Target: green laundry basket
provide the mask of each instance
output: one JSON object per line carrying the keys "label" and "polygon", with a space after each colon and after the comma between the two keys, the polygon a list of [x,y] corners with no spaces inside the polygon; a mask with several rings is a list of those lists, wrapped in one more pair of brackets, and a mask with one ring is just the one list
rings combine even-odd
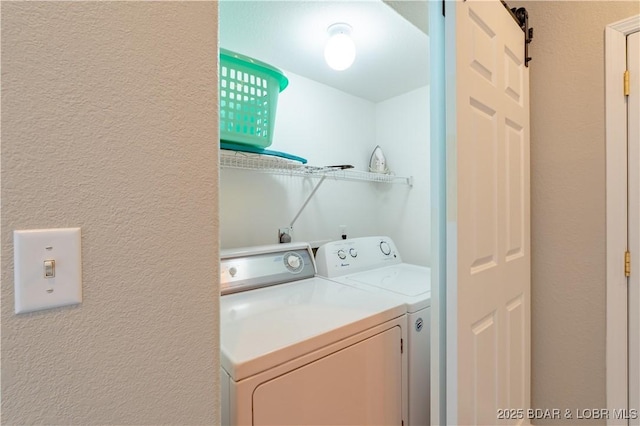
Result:
{"label": "green laundry basket", "polygon": [[288,86],[288,80],[283,72],[272,66],[249,57],[224,49],[220,48],[219,92],[220,100],[220,140],[228,142],[238,143],[261,148],[271,146],[276,113],[278,94]]}

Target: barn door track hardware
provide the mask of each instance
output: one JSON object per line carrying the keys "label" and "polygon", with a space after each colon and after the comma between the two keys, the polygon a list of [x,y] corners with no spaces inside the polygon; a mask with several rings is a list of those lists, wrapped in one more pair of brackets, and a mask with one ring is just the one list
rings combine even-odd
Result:
{"label": "barn door track hardware", "polygon": [[528,13],[525,7],[517,8],[509,8],[507,4],[503,0],[503,3],[507,9],[511,12],[511,14],[518,24],[523,31],[525,36],[524,51],[524,62],[526,67],[529,67],[528,63],[533,59],[529,55],[528,51],[529,45],[533,38],[533,28],[529,28],[528,19]]}

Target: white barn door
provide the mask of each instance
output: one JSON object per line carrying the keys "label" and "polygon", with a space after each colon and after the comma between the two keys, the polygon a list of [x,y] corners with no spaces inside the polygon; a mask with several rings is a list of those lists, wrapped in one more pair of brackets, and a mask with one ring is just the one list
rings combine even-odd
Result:
{"label": "white barn door", "polygon": [[469,0],[447,3],[445,22],[447,49],[447,227],[447,423],[464,425],[525,424],[530,403],[530,255],[529,70],[524,63],[524,32],[499,0]]}

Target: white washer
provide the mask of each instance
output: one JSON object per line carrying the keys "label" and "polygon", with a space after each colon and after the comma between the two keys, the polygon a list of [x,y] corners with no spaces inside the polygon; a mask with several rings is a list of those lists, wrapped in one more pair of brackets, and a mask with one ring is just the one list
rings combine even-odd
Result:
{"label": "white washer", "polygon": [[316,259],[318,274],[344,284],[385,296],[389,300],[405,303],[408,328],[408,369],[409,425],[414,426],[430,425],[430,327],[431,281],[430,268],[403,263],[394,243],[389,237],[376,236],[335,241],[321,246],[316,253]]}
{"label": "white washer", "polygon": [[380,424],[402,425],[407,417],[407,396],[402,385],[407,379],[406,328],[405,308],[402,303],[315,276],[315,265],[309,244],[282,244],[222,252],[221,260],[222,297],[220,301],[221,329],[221,355],[222,423],[235,425]]}

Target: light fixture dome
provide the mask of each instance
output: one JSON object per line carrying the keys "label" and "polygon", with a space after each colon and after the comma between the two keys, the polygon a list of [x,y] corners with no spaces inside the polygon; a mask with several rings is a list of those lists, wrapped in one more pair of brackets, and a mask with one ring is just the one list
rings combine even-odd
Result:
{"label": "light fixture dome", "polygon": [[350,36],[352,27],[344,23],[337,23],[328,27],[327,31],[330,37],[325,46],[324,55],[327,64],[333,69],[339,71],[345,70],[351,66],[355,59],[356,52],[354,43]]}

